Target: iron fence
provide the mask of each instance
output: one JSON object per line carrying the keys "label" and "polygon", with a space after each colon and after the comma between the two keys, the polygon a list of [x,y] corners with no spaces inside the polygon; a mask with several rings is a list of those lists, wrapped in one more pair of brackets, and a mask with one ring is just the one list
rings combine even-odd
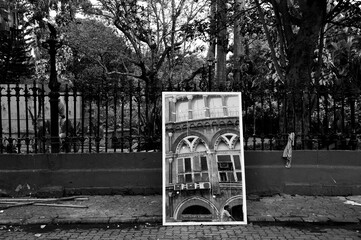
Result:
{"label": "iron fence", "polygon": [[[270,88],[261,90],[242,90],[243,127],[244,131],[244,146],[246,150],[282,150],[287,142],[287,137],[290,132],[295,132],[295,149],[322,149],[331,150],[335,149],[356,150],[361,149],[360,139],[361,133],[361,107],[359,94],[321,89],[305,92],[285,91]],[[89,91],[80,90],[65,86],[60,93],[59,110],[59,139],[61,152],[84,153],[157,151],[161,150],[161,88],[151,90],[137,82],[129,82],[121,86],[115,85],[105,89],[100,87]],[[0,103],[1,107],[0,122],[0,153],[46,153],[51,152],[51,147],[50,122],[50,107],[48,95],[49,91],[45,85],[35,83],[30,85],[9,84],[0,86]],[[201,83],[199,87],[179,86],[175,89],[171,86],[164,87],[163,91],[201,91]]]}
{"label": "iron fence", "polygon": [[[113,86],[113,90],[97,88],[92,92],[81,92],[74,88],[65,87],[60,93],[58,108],[59,112],[59,133],[60,151],[77,153],[121,152],[156,151],[160,149],[160,133],[150,135],[145,122],[147,118],[145,109],[149,110],[149,100],[145,100],[147,96],[141,86]],[[8,84],[0,86],[0,103],[1,107],[0,122],[0,153],[51,153],[51,142],[50,125],[50,107],[47,86],[35,83],[31,85]]]}

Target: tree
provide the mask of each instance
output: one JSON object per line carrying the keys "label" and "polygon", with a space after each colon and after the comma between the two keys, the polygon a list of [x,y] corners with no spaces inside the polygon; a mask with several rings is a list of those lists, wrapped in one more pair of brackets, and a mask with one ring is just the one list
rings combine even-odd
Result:
{"label": "tree", "polygon": [[187,29],[194,27],[206,17],[203,13],[206,3],[199,1],[183,0],[177,1],[173,0],[169,1],[162,0],[140,1],[131,1],[99,0],[103,11],[101,16],[110,21],[122,34],[126,40],[127,44],[131,50],[127,57],[127,61],[131,62],[134,67],[118,74],[137,79],[142,87],[143,99],[139,99],[144,105],[144,114],[142,114],[142,125],[146,136],[160,136],[161,129],[160,120],[161,113],[160,104],[160,95],[162,86],[166,83],[175,84],[174,78],[175,72],[183,62],[184,56],[190,54],[186,49],[190,47],[194,39],[194,31],[187,31]]}
{"label": "tree", "polygon": [[129,50],[126,46],[124,41],[115,30],[101,22],[93,19],[88,20],[82,19],[78,19],[74,22],[70,23],[63,29],[64,35],[64,44],[70,47],[72,58],[66,70],[72,73],[72,80],[78,89],[93,89],[94,84],[99,85],[103,87],[113,85],[119,78],[118,72],[125,72],[125,69],[130,68],[129,64],[126,60],[126,56]]}
{"label": "tree", "polygon": [[27,80],[32,78],[34,74],[34,63],[31,56],[30,51],[31,50],[29,45],[26,41],[24,31],[21,29],[17,29],[13,28],[9,31],[0,31],[0,74],[2,77],[0,83],[21,83]]}
{"label": "tree", "polygon": [[[50,0],[16,0],[17,7],[22,9],[23,15],[23,25],[26,30],[26,34],[29,38],[35,61],[36,76],[36,81],[43,83],[47,81],[47,76],[50,68],[49,65],[49,56],[47,50],[42,45],[49,37],[49,33],[48,24],[50,24],[60,33],[59,36],[61,36],[60,28],[65,26],[74,21],[76,13],[81,12],[91,12],[92,10],[89,0],[64,0],[60,1]],[[67,50],[63,48],[59,50],[56,58],[64,60],[69,56]],[[62,61],[57,61],[59,70],[58,73],[62,79],[61,73],[63,68]]]}
{"label": "tree", "polygon": [[245,8],[245,3],[241,0],[235,0],[234,9],[234,14],[239,16],[235,18],[233,31],[234,39],[233,48],[234,74],[233,79],[234,77],[234,82],[240,82],[241,80],[241,71],[239,66],[241,62],[241,58],[243,58],[245,54],[244,39],[244,34],[242,31],[242,26],[244,22],[243,12]]}
{"label": "tree", "polygon": [[[254,0],[255,4],[257,8],[260,20],[263,26],[270,50],[273,64],[278,76],[278,80],[282,82],[285,89],[286,101],[283,105],[283,112],[288,116],[287,125],[284,121],[281,125],[289,132],[303,133],[307,134],[310,128],[309,116],[309,112],[301,110],[314,107],[315,92],[320,82],[322,63],[322,56],[324,48],[323,44],[326,32],[325,29],[327,23],[329,27],[340,26],[360,27],[361,12],[360,7],[361,2],[355,1],[329,1],[325,0],[315,1],[304,0],[294,1],[285,1],[273,0],[265,1],[262,5],[258,0]],[[313,95],[310,102],[308,94]],[[272,24],[276,27],[271,28],[268,23]],[[317,49],[318,55],[314,56]]]}
{"label": "tree", "polygon": [[[15,2],[6,4],[2,3],[0,6],[0,17],[11,23],[11,26],[7,29],[0,30],[0,74],[2,77],[0,80],[1,83],[19,83],[24,81],[24,79],[33,77],[34,71],[34,64],[32,61],[32,57],[30,53],[30,45],[27,40],[26,31],[24,27],[24,22],[22,18],[24,9]],[[8,19],[9,15],[11,19]]]}
{"label": "tree", "polygon": [[216,46],[216,68],[215,85],[215,89],[224,89],[227,76],[226,67],[226,60],[228,49],[227,16],[227,2],[223,0],[217,0],[216,7],[217,5],[216,16],[216,30],[217,28],[216,37],[217,41]]}
{"label": "tree", "polygon": [[350,118],[349,127],[347,130],[343,124],[336,126],[338,131],[342,132],[355,133],[360,131],[356,125],[355,119],[356,107],[355,103],[359,98],[361,90],[361,39],[358,31],[356,31],[351,28],[340,28],[333,31],[335,34],[326,41],[327,62],[329,67],[330,76],[327,80],[328,86],[332,91],[332,97],[336,100],[342,100],[346,99],[349,103],[350,109]]}

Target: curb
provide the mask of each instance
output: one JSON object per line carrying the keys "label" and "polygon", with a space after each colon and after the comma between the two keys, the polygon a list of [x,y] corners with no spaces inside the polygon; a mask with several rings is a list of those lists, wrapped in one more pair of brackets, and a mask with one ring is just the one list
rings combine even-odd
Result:
{"label": "curb", "polygon": [[[162,216],[142,216],[140,217],[121,218],[113,217],[105,217],[83,218],[65,218],[43,219],[30,219],[26,220],[22,219],[0,219],[0,225],[16,225],[20,226],[41,225],[50,225],[54,224],[59,225],[82,224],[151,224],[162,224]],[[272,224],[285,224],[289,223],[296,224],[340,224],[344,225],[351,224],[349,225],[361,224],[361,219],[334,219],[325,217],[317,219],[296,217],[284,217],[256,216],[251,216],[247,218],[249,224],[265,223]]]}
{"label": "curb", "polygon": [[0,225],[19,225],[23,226],[30,225],[45,225],[58,224],[60,225],[65,224],[69,225],[70,224],[124,224],[135,224],[158,223],[162,223],[162,216],[141,216],[139,217],[122,218],[112,217],[105,217],[83,218],[67,218],[61,217],[63,218],[43,219],[26,219],[28,220],[20,219],[0,219]]}

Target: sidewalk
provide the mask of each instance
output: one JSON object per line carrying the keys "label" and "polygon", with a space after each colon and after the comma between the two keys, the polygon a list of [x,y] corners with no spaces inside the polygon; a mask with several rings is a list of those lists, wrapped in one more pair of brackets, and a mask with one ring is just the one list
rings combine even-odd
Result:
{"label": "sidewalk", "polygon": [[[0,225],[17,225],[40,224],[78,224],[83,223],[87,224],[138,223],[162,223],[162,196],[158,195],[148,196],[117,196],[81,196],[88,198],[85,200],[74,201],[74,200],[61,202],[65,204],[88,206],[85,208],[52,207],[48,206],[23,206],[0,210]],[[306,222],[329,223],[361,223],[361,196],[338,197],[274,195],[276,196],[259,198],[256,196],[250,196],[247,202],[248,222]]]}

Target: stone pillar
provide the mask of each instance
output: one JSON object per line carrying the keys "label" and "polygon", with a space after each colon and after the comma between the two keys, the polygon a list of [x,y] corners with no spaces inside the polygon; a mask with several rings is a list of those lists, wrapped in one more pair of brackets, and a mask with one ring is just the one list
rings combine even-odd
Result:
{"label": "stone pillar", "polygon": [[193,118],[193,112],[192,103],[193,95],[187,95],[188,103],[188,120],[192,120]]}
{"label": "stone pillar", "polygon": [[205,116],[206,118],[210,118],[210,111],[209,106],[208,95],[203,95],[203,97],[205,108]]}

